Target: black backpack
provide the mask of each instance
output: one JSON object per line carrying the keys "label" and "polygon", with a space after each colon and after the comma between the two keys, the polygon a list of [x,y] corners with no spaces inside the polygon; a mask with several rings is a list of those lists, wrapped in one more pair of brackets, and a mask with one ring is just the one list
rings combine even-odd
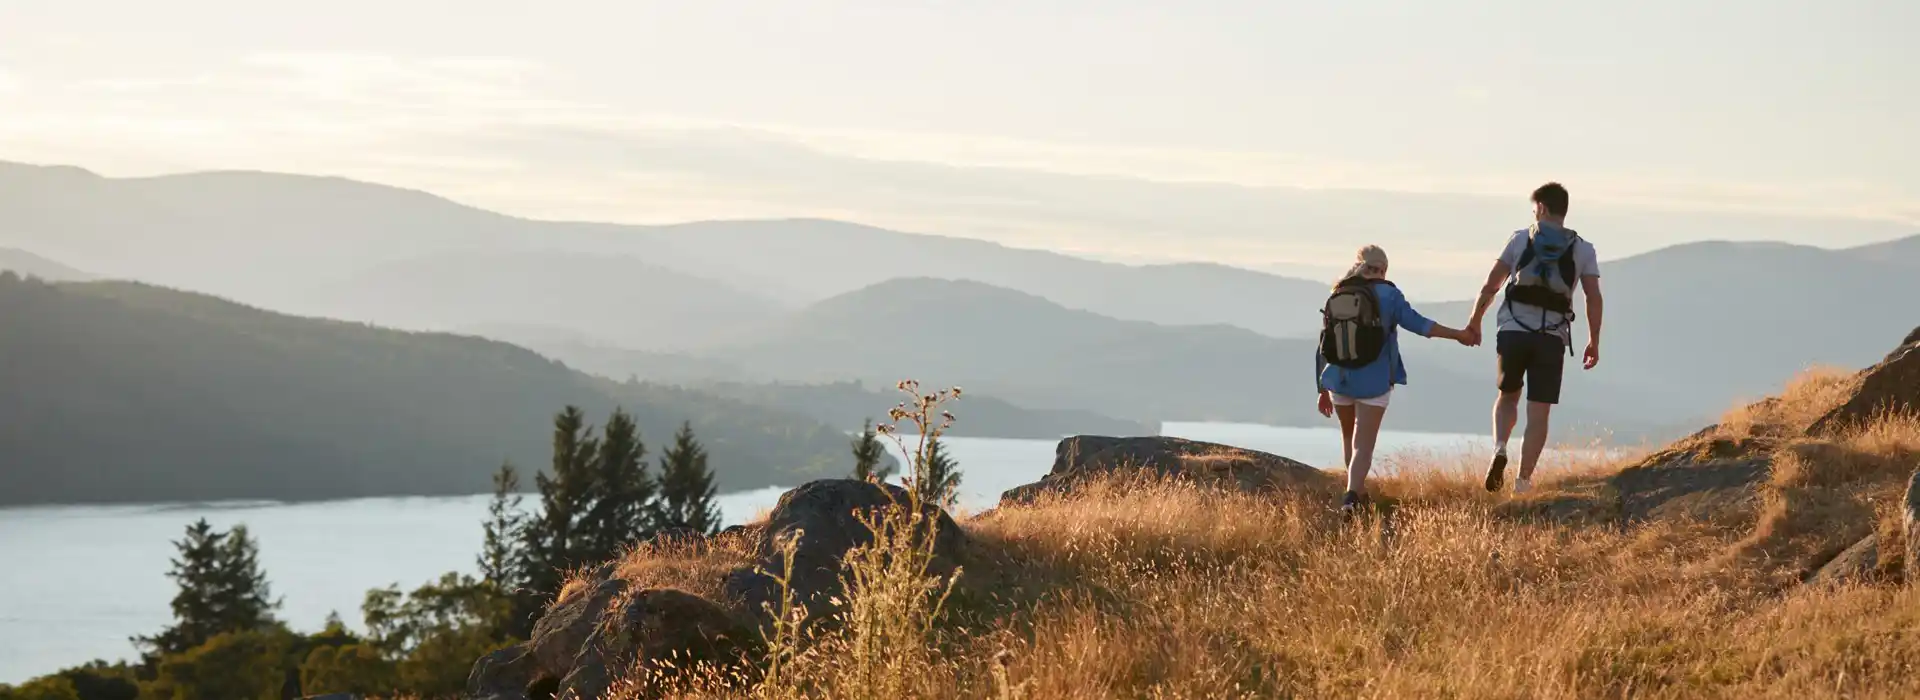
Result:
{"label": "black backpack", "polygon": [[1348,369],[1358,369],[1366,366],[1378,359],[1386,346],[1387,330],[1372,283],[1377,281],[1392,286],[1391,282],[1355,276],[1342,281],[1336,286],[1323,306],[1323,327],[1319,342],[1320,355],[1328,364]]}
{"label": "black backpack", "polygon": [[[1512,273],[1504,296],[1509,303],[1516,302],[1531,305],[1566,316],[1569,322],[1573,313],[1572,300],[1577,274],[1573,251],[1580,241],[1577,231],[1563,228],[1564,234],[1545,241],[1537,224],[1529,230],[1528,243]],[[1551,275],[1556,271],[1559,277],[1558,285]]]}

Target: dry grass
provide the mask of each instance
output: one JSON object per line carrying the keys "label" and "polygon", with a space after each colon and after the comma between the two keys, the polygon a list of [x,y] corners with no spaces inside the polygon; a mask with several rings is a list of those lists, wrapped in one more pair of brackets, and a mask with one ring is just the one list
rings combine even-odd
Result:
{"label": "dry grass", "polygon": [[[1001,510],[970,525],[973,536],[998,558],[973,584],[992,591],[973,617],[931,640],[910,667],[893,669],[892,697],[961,698],[1469,697],[1481,698],[1913,696],[1920,688],[1920,595],[1894,587],[1800,588],[1781,594],[1766,569],[1716,562],[1737,539],[1705,524],[1659,523],[1636,529],[1569,528],[1498,521],[1481,504],[1409,505],[1398,511],[1389,534],[1378,520],[1343,524],[1316,501],[1226,494],[1175,484],[1090,489],[1079,496]],[[873,687],[830,669],[857,664],[846,645],[828,643],[804,676],[760,693],[777,697],[865,697]]]}
{"label": "dry grass", "polygon": [[1780,395],[1730,409],[1711,433],[1716,437],[1737,441],[1755,438],[1772,438],[1797,436],[1830,411],[1844,403],[1858,387],[1857,372],[1835,367],[1816,366],[1802,372],[1790,380]]}
{"label": "dry grass", "polygon": [[[1392,505],[1389,515],[1341,521],[1321,496],[1239,494],[1171,481],[1129,480],[1089,484],[1070,497],[1046,494],[1030,505],[1001,508],[966,523],[974,549],[942,624],[926,626],[939,585],[907,585],[880,551],[859,556],[849,607],[869,612],[800,649],[777,683],[689,691],[686,697],[876,697],[949,698],[1689,698],[1920,698],[1920,588],[1888,580],[1826,587],[1799,585],[1806,571],[1869,531],[1898,543],[1896,500],[1906,476],[1920,463],[1920,417],[1898,415],[1836,438],[1814,439],[1794,434],[1835,399],[1836,378],[1814,374],[1796,381],[1781,400],[1730,415],[1721,436],[1766,437],[1775,453],[1757,511],[1703,519],[1675,518],[1622,527],[1616,522],[1583,525],[1504,517],[1515,505],[1479,489],[1484,454],[1403,453],[1385,459],[1376,487]],[[1541,467],[1541,492],[1527,499],[1603,498],[1607,477],[1638,456],[1615,454],[1563,455]],[[858,636],[879,633],[895,647]]]}

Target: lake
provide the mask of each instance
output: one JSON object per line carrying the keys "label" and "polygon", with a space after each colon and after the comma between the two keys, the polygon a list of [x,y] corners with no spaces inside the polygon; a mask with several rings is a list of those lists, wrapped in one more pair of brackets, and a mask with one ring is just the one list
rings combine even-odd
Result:
{"label": "lake", "polygon": [[[300,631],[316,631],[331,611],[358,628],[360,605],[366,590],[395,583],[408,590],[451,570],[474,571],[488,495],[442,498],[384,498],[302,504],[240,503],[37,507],[0,510],[0,683],[13,683],[95,659],[132,658],[129,636],[155,633],[171,621],[170,600],[175,590],[165,573],[183,527],[203,516],[218,529],[244,522],[262,544],[260,559],[276,596],[284,602],[278,615]],[[991,508],[1003,490],[1036,480],[1051,468],[1055,441],[948,438],[949,450],[962,469],[961,510]],[[1339,463],[1339,435],[1330,428],[1292,428],[1206,423],[1167,423],[1162,434],[1240,446],[1284,455],[1319,467]],[[1392,470],[1394,451],[1461,453],[1486,444],[1483,436],[1389,432],[1381,437],[1382,464],[1375,471]],[[720,505],[727,524],[750,520],[772,507],[784,487],[722,495]]]}

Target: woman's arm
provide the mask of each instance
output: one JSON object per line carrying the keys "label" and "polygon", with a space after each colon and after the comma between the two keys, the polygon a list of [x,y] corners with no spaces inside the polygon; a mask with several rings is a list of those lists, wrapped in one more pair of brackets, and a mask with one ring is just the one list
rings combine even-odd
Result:
{"label": "woman's arm", "polygon": [[1438,323],[1433,323],[1425,337],[1432,338],[1441,338],[1453,340],[1460,342],[1464,344],[1469,342],[1469,334],[1463,330],[1451,328]]}

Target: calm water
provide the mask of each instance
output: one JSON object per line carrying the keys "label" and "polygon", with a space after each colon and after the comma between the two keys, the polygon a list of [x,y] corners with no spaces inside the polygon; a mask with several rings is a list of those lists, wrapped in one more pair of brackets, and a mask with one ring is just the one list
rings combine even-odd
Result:
{"label": "calm water", "polygon": [[[164,576],[174,549],[170,545],[194,519],[205,517],[218,529],[244,522],[261,542],[261,562],[283,606],[279,615],[299,630],[316,630],[331,611],[357,626],[360,604],[367,589],[398,583],[407,590],[451,570],[473,571],[488,496],[447,498],[386,498],[294,505],[262,503],[0,509],[0,683],[12,683],[96,658],[117,659],[134,656],[128,637],[156,632],[169,622],[173,583]],[[1003,490],[1036,480],[1051,468],[1055,441],[950,438],[950,450],[962,468],[961,508],[968,511],[991,507]],[[1339,438],[1331,429],[1168,423],[1164,434],[1270,451],[1320,467],[1339,463]],[[1486,438],[1443,434],[1392,433],[1382,435],[1383,469],[1392,469],[1391,452],[1399,450],[1459,452],[1484,443]],[[753,518],[772,506],[784,488],[722,495],[720,506],[729,525]]]}

